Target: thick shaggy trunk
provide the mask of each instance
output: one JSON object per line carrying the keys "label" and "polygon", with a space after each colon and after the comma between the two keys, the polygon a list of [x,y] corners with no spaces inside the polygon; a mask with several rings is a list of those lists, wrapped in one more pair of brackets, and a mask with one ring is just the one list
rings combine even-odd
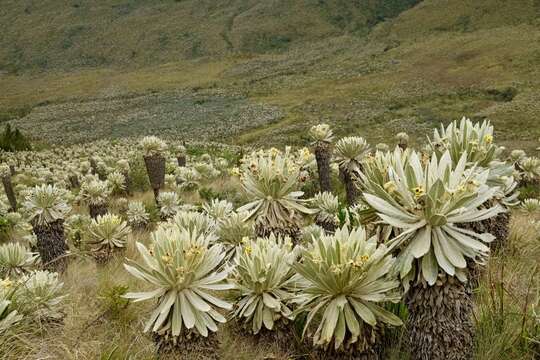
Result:
{"label": "thick shaggy trunk", "polygon": [[242,338],[242,340],[247,341],[251,347],[259,349],[268,349],[277,348],[283,354],[291,355],[290,358],[294,358],[299,351],[299,343],[296,339],[296,336],[293,329],[294,325],[291,321],[285,321],[283,317],[281,320],[275,322],[272,330],[269,330],[263,327],[258,334],[253,334],[251,326],[251,322],[245,323],[238,321],[231,322],[229,328],[234,338]]}
{"label": "thick shaggy trunk", "polygon": [[96,205],[90,204],[89,206],[89,210],[91,218],[95,219],[99,216],[102,216],[108,213],[108,209],[106,204],[102,204]]}
{"label": "thick shaggy trunk", "polygon": [[95,160],[91,158],[89,159],[91,174],[96,175],[97,175],[98,171],[97,170],[97,164]]}
{"label": "thick shaggy trunk", "polygon": [[150,183],[153,190],[156,203],[158,202],[159,190],[163,187],[164,183],[165,171],[165,158],[158,154],[150,156],[144,156],[144,159]]}
{"label": "thick shaggy trunk", "polygon": [[364,323],[363,333],[359,339],[355,343],[348,345],[348,338],[345,339],[343,348],[335,351],[333,341],[326,349],[318,348],[311,354],[311,359],[322,360],[330,359],[335,360],[377,360],[381,359],[382,348],[381,344],[383,336],[382,328],[378,327],[372,327]]}
{"label": "thick shaggy trunk", "polygon": [[[166,336],[153,335],[157,350],[157,358],[160,360],[219,360],[219,342],[216,333],[210,332],[207,337],[203,337],[194,332],[190,332],[186,335],[183,335],[175,341],[171,338]],[[183,331],[185,334],[185,329]]]}
{"label": "thick shaggy trunk", "polygon": [[66,260],[65,256],[67,249],[65,238],[63,220],[59,220],[45,225],[34,225],[33,230],[37,238],[37,247],[40,254],[41,260],[45,267],[53,271],[61,271],[65,270],[66,264]]}
{"label": "thick shaggy trunk", "polygon": [[324,229],[326,233],[331,234],[333,234],[334,233],[337,226],[336,222],[332,221],[325,221],[318,219],[316,219],[315,224],[319,226]]}
{"label": "thick shaggy trunk", "polygon": [[124,171],[123,174],[125,181],[124,186],[125,184],[125,191],[126,195],[131,196],[132,194],[132,181],[130,176],[129,171]]}
{"label": "thick shaggy trunk", "polygon": [[3,184],[6,195],[8,198],[11,207],[11,211],[16,211],[17,209],[17,202],[15,194],[13,188],[11,180],[12,179],[8,176],[3,176],[2,179]]}
{"label": "thick shaggy trunk", "polygon": [[105,181],[107,176],[102,172],[99,171],[96,161],[94,159],[90,159],[91,171],[91,172],[93,175],[97,175],[98,177],[101,181]]}
{"label": "thick shaggy trunk", "polygon": [[341,177],[345,187],[346,193],[347,202],[349,206],[353,206],[357,203],[356,202],[358,190],[356,187],[353,176],[349,171],[344,170],[340,170]]}
{"label": "thick shaggy trunk", "polygon": [[141,231],[141,232],[146,230],[148,225],[147,223],[141,222],[130,222],[129,225],[133,231]]}
{"label": "thick shaggy trunk", "polygon": [[330,143],[319,143],[315,148],[315,155],[317,163],[319,179],[320,188],[323,193],[324,191],[331,192],[331,170],[330,166],[331,158]]}
{"label": "thick shaggy trunk", "polygon": [[518,182],[518,186],[521,187],[537,187],[537,189],[540,185],[540,183],[538,180],[534,179],[535,180],[525,179],[520,179]]}
{"label": "thick shaggy trunk", "polygon": [[108,247],[101,249],[99,249],[93,252],[93,256],[95,260],[97,265],[101,265],[101,266],[105,265],[114,257],[118,254],[120,254],[123,252],[123,248],[117,248],[116,250],[112,250]]}
{"label": "thick shaggy trunk", "polygon": [[79,188],[80,187],[80,183],[77,175],[70,175],[69,178],[70,184],[73,189]]}
{"label": "thick shaggy trunk", "polygon": [[178,157],[177,155],[177,160],[179,168],[180,167],[185,167],[186,165],[186,156],[184,155],[179,155]]}
{"label": "thick shaggy trunk", "polygon": [[255,223],[255,233],[257,237],[268,237],[272,233],[277,236],[286,237],[290,237],[293,243],[297,244],[301,236],[301,232],[300,227],[290,224],[287,226],[280,226],[272,227],[259,222]]}
{"label": "thick shaggy trunk", "polygon": [[466,226],[467,229],[478,233],[490,233],[497,238],[489,244],[491,251],[497,251],[505,248],[508,241],[509,231],[511,216],[510,212],[504,212],[506,213],[501,213],[496,216],[482,221],[471,223],[467,223]]}
{"label": "thick shaggy trunk", "polygon": [[466,360],[472,358],[474,344],[473,309],[473,302],[470,289],[454,277],[442,277],[433,287],[421,282],[413,285],[406,296],[406,301],[409,311],[409,315],[407,327],[408,331],[408,342],[412,360]]}

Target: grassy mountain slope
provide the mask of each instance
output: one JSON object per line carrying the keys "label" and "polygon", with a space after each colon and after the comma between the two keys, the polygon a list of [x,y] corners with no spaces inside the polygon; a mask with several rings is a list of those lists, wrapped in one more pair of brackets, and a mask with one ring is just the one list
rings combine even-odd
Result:
{"label": "grassy mountain slope", "polygon": [[89,2],[77,0],[67,1],[48,0],[32,1],[7,0],[2,2],[0,13],[3,34],[0,38],[0,67],[12,72],[31,70],[69,69],[84,67],[125,66],[143,66],[206,56],[217,57],[234,53],[259,53],[283,50],[301,42],[319,39],[347,31],[363,34],[372,26],[388,17],[394,16],[418,1],[414,0],[381,0],[359,1],[335,0],[326,1],[308,0],[228,0],[224,1],[208,0],[101,0]]}
{"label": "grassy mountain slope", "polygon": [[[488,117],[496,124],[498,141],[531,150],[538,146],[540,105],[540,2],[536,0],[503,1],[499,0],[426,0],[403,12],[412,2],[386,1],[358,2],[342,1],[198,1],[186,0],[178,3],[133,1],[134,10],[106,26],[99,45],[91,46],[92,42],[77,41],[71,48],[52,57],[40,72],[31,63],[32,55],[18,65],[24,70],[3,73],[0,80],[7,91],[0,95],[0,113],[4,112],[4,118],[19,117],[14,123],[36,136],[46,137],[50,141],[79,141],[89,135],[87,127],[97,124],[127,123],[131,134],[166,130],[178,134],[243,143],[281,144],[286,143],[306,144],[305,129],[321,120],[332,123],[339,134],[360,133],[372,142],[387,141],[393,133],[404,130],[421,140],[428,130],[439,123],[467,115],[478,119]],[[159,28],[178,36],[181,25],[201,38],[201,52],[195,55],[186,50],[196,42],[175,40],[161,51],[152,35]],[[107,62],[93,66],[77,63],[78,51],[99,51],[106,53]],[[202,112],[208,114],[207,125],[192,131],[183,124],[199,121],[194,114]],[[220,121],[236,125],[234,132],[220,133],[212,130]],[[102,1],[92,9],[104,22],[108,21],[99,9],[110,8],[113,1]],[[99,102],[99,111],[93,113],[81,104]],[[138,53],[131,59],[123,57],[129,47]],[[100,133],[105,136],[119,136],[111,128]],[[160,118],[163,124],[148,123],[149,118]],[[1,50],[2,64],[6,64],[6,50]],[[60,136],[56,130],[60,125],[67,129]],[[168,107],[162,110],[160,98]],[[224,96],[233,101],[219,101]],[[8,1],[11,7],[21,5]]]}

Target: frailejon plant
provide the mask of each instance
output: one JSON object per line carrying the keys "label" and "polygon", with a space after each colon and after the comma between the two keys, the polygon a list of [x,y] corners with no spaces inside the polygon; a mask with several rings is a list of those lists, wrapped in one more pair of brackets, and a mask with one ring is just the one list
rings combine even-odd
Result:
{"label": "frailejon plant", "polygon": [[208,179],[213,179],[217,178],[220,174],[219,170],[215,169],[212,163],[200,162],[196,162],[198,163],[193,164],[193,167],[203,178]]}
{"label": "frailejon plant", "polygon": [[6,195],[9,201],[11,207],[11,211],[17,211],[17,202],[11,179],[11,172],[10,167],[6,164],[0,164],[0,175]]}
{"label": "frailejon plant", "polygon": [[509,160],[513,162],[513,163],[517,163],[522,160],[526,157],[526,152],[523,150],[519,149],[515,149],[511,151],[509,156]]}
{"label": "frailejon plant", "polygon": [[196,234],[203,234],[207,236],[210,241],[214,242],[217,238],[215,234],[216,228],[216,222],[210,217],[206,214],[194,211],[189,211],[181,210],[172,218],[166,223],[160,226],[166,227],[169,226],[175,226],[181,229],[186,229],[188,232]]}
{"label": "frailejon plant", "polygon": [[530,198],[522,201],[521,206],[520,204],[520,209],[528,213],[536,213],[540,211],[540,200],[532,198]]}
{"label": "frailejon plant", "polygon": [[365,158],[370,152],[370,148],[365,139],[361,137],[346,137],[341,139],[336,143],[335,150],[335,157],[339,167],[340,175],[345,186],[348,206],[355,205],[358,191],[355,183],[357,177],[362,171],[362,163]]}
{"label": "frailejon plant", "polygon": [[165,166],[166,159],[163,154],[167,148],[167,146],[165,142],[157,137],[153,136],[147,136],[142,139],[140,143],[143,149],[143,156],[148,175],[149,180],[154,193],[154,197],[157,204],[160,189],[164,186]]}
{"label": "frailejon plant", "polygon": [[66,202],[67,191],[51,185],[42,185],[34,187],[26,196],[23,205],[24,211],[28,216],[34,232],[37,237],[37,246],[43,265],[48,268],[59,270],[65,269],[65,256],[67,248],[64,231],[64,220],[72,208]]}
{"label": "frailejon plant", "polygon": [[69,167],[68,168],[68,175],[67,175],[69,183],[71,187],[71,189],[76,189],[80,187],[80,183],[77,168],[76,170],[75,166],[71,166]]}
{"label": "frailejon plant", "polygon": [[130,174],[130,170],[131,168],[128,160],[124,159],[119,159],[116,164],[119,171],[123,176],[124,177],[124,181],[125,191],[127,195],[132,195],[132,182]]}
{"label": "frailejon plant", "polygon": [[194,191],[198,189],[200,185],[201,175],[198,171],[192,168],[188,167],[178,167],[175,172],[177,183],[183,191]]}
{"label": "frailejon plant", "polygon": [[[518,196],[521,194],[517,190],[518,183],[512,175],[513,166],[511,164],[501,163],[494,161],[489,169],[489,175],[486,184],[491,187],[495,187],[496,191],[492,199],[489,200],[481,207],[488,208],[498,204],[506,210],[493,217],[480,221],[471,223],[467,225],[468,229],[478,233],[488,232],[495,236],[495,240],[490,243],[490,248],[494,250],[505,247],[508,240],[510,229],[511,213],[510,209],[516,207],[519,203]],[[482,171],[482,168],[477,168],[477,171]]]}
{"label": "frailejon plant", "polygon": [[260,340],[267,340],[271,343],[278,342],[285,350],[290,344],[292,335],[289,323],[293,320],[292,301],[296,297],[297,289],[295,281],[295,272],[291,266],[297,260],[299,253],[288,238],[284,239],[276,238],[273,234],[268,238],[261,238],[247,241],[238,247],[237,252],[238,256],[234,260],[235,267],[233,273],[235,286],[238,291],[233,315],[244,331],[251,335],[257,335]]}
{"label": "frailejon plant", "polygon": [[217,221],[216,230],[215,232],[220,242],[224,247],[227,254],[225,260],[229,261],[237,255],[238,244],[239,246],[243,240],[248,241],[254,237],[253,223],[250,221],[244,221],[246,214],[242,213],[232,212],[227,217],[221,218]]}
{"label": "frailejon plant", "polygon": [[14,242],[0,245],[0,278],[19,276],[32,269],[36,264],[38,254],[31,252],[24,246],[19,243],[12,243]]}
{"label": "frailejon plant", "polygon": [[178,191],[179,189],[177,182],[176,176],[173,174],[168,173],[165,175],[164,182],[164,188],[174,191]]}
{"label": "frailejon plant", "polygon": [[317,163],[320,188],[321,192],[332,192],[331,183],[331,164],[333,133],[328,124],[319,124],[310,128],[309,134],[311,138]]}
{"label": "frailejon plant", "polygon": [[179,167],[183,167],[186,166],[186,154],[187,154],[185,146],[181,145],[178,145],[175,150],[175,155],[177,159],[177,162]]}
{"label": "frailejon plant", "polygon": [[319,210],[315,216],[315,220],[316,224],[320,226],[328,232],[332,233],[339,224],[338,214],[340,210],[338,198],[331,193],[327,192],[318,193],[314,196],[313,201],[313,207]]}
{"label": "frailejon plant", "polygon": [[524,157],[517,162],[516,166],[518,169],[520,177],[520,186],[537,186],[540,182],[540,159],[536,157]]}
{"label": "frailejon plant", "polygon": [[221,309],[232,310],[232,305],[219,298],[216,292],[232,289],[233,285],[226,282],[229,271],[219,267],[226,255],[221,244],[210,244],[211,240],[207,235],[172,226],[158,228],[151,236],[152,243],[149,249],[141,243],[136,243],[143,263],[138,263],[132,260],[126,260],[125,267],[128,272],[137,278],[150,284],[151,291],[125,294],[126,298],[136,301],[157,299],[157,304],[146,325],[144,331],[151,331],[158,346],[158,353],[162,355],[176,353],[182,359],[189,355],[198,354],[208,359],[217,359],[217,338],[212,334],[218,330],[218,323],[224,323],[227,319],[217,310]]}
{"label": "frailejon plant", "polygon": [[[454,121],[445,128],[441,126],[441,130],[434,130],[434,134],[429,146],[432,151],[440,158],[447,150],[455,167],[463,154],[467,154],[466,167],[475,169],[480,172],[489,169],[487,185],[500,188],[500,192],[482,207],[488,208],[497,203],[507,208],[517,205],[514,200],[519,195],[514,190],[518,184],[513,181],[514,165],[501,161],[500,156],[502,149],[494,143],[494,127],[486,120],[480,123],[473,123],[470,119],[463,118],[460,122]],[[503,247],[507,240],[509,231],[510,211],[504,211],[495,217],[481,221],[468,224],[469,229],[476,232],[489,232],[497,237],[492,246],[496,248]]]}
{"label": "frailejon plant", "polygon": [[466,153],[468,163],[484,168],[488,168],[491,162],[497,158],[500,152],[499,147],[494,144],[493,139],[494,129],[488,120],[478,123],[474,123],[469,119],[463,117],[460,122],[454,121],[445,128],[442,124],[440,129],[434,129],[433,138],[429,140],[430,149],[440,157],[448,151],[455,165],[461,159],[462,154]]}
{"label": "frailejon plant", "polygon": [[406,150],[408,146],[409,140],[409,136],[407,133],[403,132],[400,132],[396,134],[395,139],[397,140],[397,144],[402,150]]}
{"label": "frailejon plant", "polygon": [[306,244],[310,244],[312,242],[313,238],[318,238],[325,234],[326,233],[324,229],[320,226],[316,224],[312,224],[302,228],[301,243],[302,245]]}
{"label": "frailejon plant", "polygon": [[128,235],[130,234],[131,230],[125,221],[117,215],[108,213],[95,219],[93,219],[88,229],[89,235],[88,241],[93,248],[95,258],[98,263],[106,263],[114,253],[125,248]]}
{"label": "frailejon plant", "polygon": [[12,305],[23,315],[35,321],[40,322],[60,321],[64,317],[63,306],[63,301],[66,296],[64,293],[63,284],[60,280],[57,273],[39,270],[26,274],[19,278],[15,286],[15,290],[12,299]]}
{"label": "frailejon plant", "polygon": [[9,278],[5,278],[0,280],[0,336],[7,331],[13,328],[13,326],[23,319],[23,315],[13,308],[11,298],[13,294],[13,288],[12,290],[13,282]]}
{"label": "frailejon plant", "polygon": [[295,241],[299,238],[302,214],[312,214],[317,211],[304,206],[305,200],[301,199],[303,192],[299,190],[300,167],[287,152],[283,153],[275,149],[266,152],[254,153],[245,161],[242,171],[241,180],[242,186],[251,201],[236,210],[247,213],[246,220],[254,219],[256,235],[260,237],[268,237],[273,231],[276,235],[289,236]]}
{"label": "frailejon plant", "polygon": [[160,216],[162,220],[166,220],[172,218],[180,209],[180,200],[176,192],[163,192],[159,194],[158,199],[159,206]]}
{"label": "frailejon plant", "polygon": [[149,215],[144,205],[141,201],[133,201],[128,203],[128,209],[126,213],[128,223],[132,229],[139,230],[145,229],[150,220]]}
{"label": "frailejon plant", "polygon": [[126,183],[125,185],[126,180],[123,174],[117,171],[114,171],[107,175],[107,181],[111,190],[111,194],[114,195],[120,195],[124,193],[126,189]]}
{"label": "frailejon plant", "polygon": [[[321,359],[330,359],[349,358],[353,355],[363,359],[378,359],[381,327],[385,324],[400,326],[402,321],[396,316],[383,308],[382,304],[387,301],[398,302],[401,297],[398,290],[400,283],[396,278],[389,275],[396,260],[389,253],[385,245],[377,243],[377,239],[373,237],[368,239],[364,228],[360,227],[349,230],[345,227],[337,230],[334,235],[323,235],[318,238],[313,238],[312,243],[302,254],[302,260],[292,266],[301,277],[299,281],[300,291],[298,300],[301,304],[297,312],[307,313],[303,334],[310,333],[314,346],[322,349],[319,353]],[[312,322],[316,322],[316,326],[310,326]]]}
{"label": "frailejon plant", "polygon": [[87,204],[89,208],[90,216],[94,219],[101,215],[105,215],[108,211],[108,203],[111,190],[107,181],[103,181],[94,178],[90,178],[82,183],[79,195],[83,202]]}
{"label": "frailejon plant", "polygon": [[390,149],[389,145],[385,143],[380,143],[376,144],[375,148],[377,152],[388,152]]}
{"label": "frailejon plant", "polygon": [[[0,234],[5,236],[2,240],[15,241],[29,232],[31,232],[31,226],[23,217],[20,213],[16,212],[7,212],[9,207],[5,206],[5,212],[0,209],[0,219],[2,219],[0,227]],[[0,207],[4,207],[1,204]]]}
{"label": "frailejon plant", "polygon": [[225,219],[230,216],[233,212],[233,204],[226,200],[212,199],[211,201],[204,204],[203,209],[208,215],[216,221],[220,221]]}
{"label": "frailejon plant", "polygon": [[[450,152],[446,151],[440,157],[435,153],[424,165],[416,152],[412,152],[404,164],[398,153],[384,174],[374,174],[367,177],[375,179],[387,178],[388,182],[383,186],[374,181],[366,180],[364,197],[366,201],[376,212],[381,222],[401,231],[398,236],[388,241],[388,246],[397,252],[396,268],[407,292],[407,304],[409,308],[409,342],[413,359],[467,359],[474,347],[472,320],[472,297],[466,284],[469,265],[483,262],[489,254],[487,243],[493,241],[494,236],[488,233],[477,233],[463,228],[466,224],[490,218],[505,210],[498,204],[489,208],[481,207],[496,194],[497,189],[486,184],[490,170],[478,171],[473,168],[467,169],[468,154],[464,152],[454,167]],[[371,171],[378,171],[375,166]]]}

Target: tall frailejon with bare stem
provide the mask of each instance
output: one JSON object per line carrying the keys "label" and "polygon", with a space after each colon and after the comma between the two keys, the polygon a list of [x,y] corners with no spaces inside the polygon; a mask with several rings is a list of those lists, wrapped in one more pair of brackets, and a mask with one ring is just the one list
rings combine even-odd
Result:
{"label": "tall frailejon with bare stem", "polygon": [[156,203],[158,204],[159,191],[164,186],[165,178],[165,158],[163,154],[167,147],[166,143],[157,137],[153,136],[147,136],[142,139],[140,143],[143,149],[143,155],[146,168],[150,183],[153,190]]}
{"label": "tall frailejon with bare stem", "polygon": [[314,147],[314,151],[317,163],[320,187],[321,192],[331,192],[331,167],[332,147],[333,133],[328,124],[320,124],[315,126],[310,129],[309,134],[313,140],[312,144]]}
{"label": "tall frailejon with bare stem", "polygon": [[369,153],[370,149],[365,139],[361,137],[345,137],[338,141],[335,147],[336,160],[339,166],[340,175],[345,187],[347,200],[349,206],[352,206],[356,204],[358,193],[356,182],[358,177],[362,170],[362,162]]}
{"label": "tall frailejon with bare stem", "polygon": [[0,167],[0,176],[2,179],[3,186],[7,197],[10,203],[11,211],[17,211],[17,202],[16,198],[11,179],[11,172],[10,167],[6,164],[2,164]]}
{"label": "tall frailejon with bare stem", "polygon": [[467,153],[463,154],[454,167],[449,150],[439,157],[435,154],[423,162],[415,151],[404,157],[401,150],[396,150],[384,166],[367,168],[363,178],[364,198],[383,224],[393,227],[399,235],[389,240],[386,245],[397,253],[396,268],[407,291],[406,302],[409,310],[408,327],[408,339],[412,360],[471,359],[474,347],[473,302],[470,287],[467,282],[469,270],[475,263],[485,261],[489,254],[489,247],[485,244],[493,241],[495,237],[488,233],[478,233],[465,229],[462,225],[491,218],[505,210],[499,205],[488,207],[482,206],[495,196],[497,189],[487,185],[489,170],[477,171],[467,168]]}
{"label": "tall frailejon with bare stem", "polygon": [[48,268],[57,271],[61,271],[65,269],[66,263],[65,255],[67,250],[64,231],[64,219],[71,209],[65,200],[67,193],[66,191],[51,185],[41,185],[36,187],[27,195],[23,204],[24,212],[28,215],[37,239],[37,247],[43,264]]}

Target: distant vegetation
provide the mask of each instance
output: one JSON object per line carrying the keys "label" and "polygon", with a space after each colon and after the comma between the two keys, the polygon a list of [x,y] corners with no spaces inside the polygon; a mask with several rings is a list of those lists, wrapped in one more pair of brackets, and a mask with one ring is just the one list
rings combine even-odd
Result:
{"label": "distant vegetation", "polygon": [[[540,29],[538,1],[504,2],[493,0],[480,1],[450,0],[442,4],[436,0],[350,1],[235,0],[229,1],[100,1],[91,5],[77,1],[68,5],[50,0],[31,3],[9,0],[4,2],[0,20],[0,80],[3,91],[0,95],[0,121],[7,121],[40,143],[70,143],[105,137],[112,138],[153,134],[254,145],[305,144],[308,128],[321,121],[331,124],[338,136],[360,131],[372,143],[384,142],[395,133],[405,131],[411,134],[411,143],[422,143],[438,123],[460,118],[464,113],[476,120],[489,119],[497,126],[498,138],[502,145],[534,151],[540,131],[530,120],[540,118]],[[34,32],[38,25],[51,31]]]}
{"label": "distant vegetation", "polygon": [[27,150],[31,150],[32,148],[29,141],[27,139],[18,129],[12,130],[10,124],[6,124],[4,131],[1,135],[0,140],[0,149],[10,152],[17,151]]}

